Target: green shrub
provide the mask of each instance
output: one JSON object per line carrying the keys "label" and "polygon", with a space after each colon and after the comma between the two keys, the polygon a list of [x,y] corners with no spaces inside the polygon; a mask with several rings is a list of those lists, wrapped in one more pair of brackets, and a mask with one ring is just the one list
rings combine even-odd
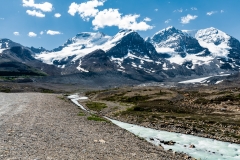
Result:
{"label": "green shrub", "polygon": [[87,118],[88,120],[97,121],[102,121],[109,122],[107,120],[103,118],[96,115],[92,115]]}
{"label": "green shrub", "polygon": [[97,111],[101,111],[102,109],[107,108],[107,105],[105,103],[93,102],[87,102],[86,106],[91,110]]}

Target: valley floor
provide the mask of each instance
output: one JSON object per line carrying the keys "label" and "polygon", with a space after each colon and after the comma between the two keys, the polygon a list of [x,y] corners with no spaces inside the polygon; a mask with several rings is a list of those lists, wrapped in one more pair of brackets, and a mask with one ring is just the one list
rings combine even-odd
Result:
{"label": "valley floor", "polygon": [[[87,92],[86,95],[90,98],[91,102],[86,102],[85,106],[90,109],[94,110],[103,115],[123,122],[140,125],[149,128],[179,133],[194,135],[196,136],[210,138],[218,140],[240,144],[240,87],[234,87],[222,88],[218,86],[209,86],[205,87],[201,86],[200,87],[184,88],[173,88],[151,87],[131,87],[98,91]],[[107,107],[101,109],[101,104],[106,104]]]}
{"label": "valley floor", "polygon": [[163,150],[159,147],[154,146],[143,140],[124,130],[119,128],[113,124],[105,121],[101,122],[88,120],[89,116],[88,113],[84,113],[68,100],[61,95],[54,94],[32,93],[0,93],[0,159],[9,159],[13,160],[22,159],[69,159],[125,159],[183,159],[183,155],[177,154],[173,154],[172,152]]}

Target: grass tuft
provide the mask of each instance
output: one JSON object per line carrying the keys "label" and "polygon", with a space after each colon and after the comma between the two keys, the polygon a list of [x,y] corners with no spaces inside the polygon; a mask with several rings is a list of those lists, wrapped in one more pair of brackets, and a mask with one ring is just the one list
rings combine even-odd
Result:
{"label": "grass tuft", "polygon": [[103,118],[93,114],[94,115],[92,115],[86,118],[89,120],[96,121],[101,121],[110,122],[108,121],[107,120]]}
{"label": "grass tuft", "polygon": [[105,108],[107,108],[107,105],[105,103],[93,102],[87,102],[86,105],[90,110],[96,111],[100,111]]}

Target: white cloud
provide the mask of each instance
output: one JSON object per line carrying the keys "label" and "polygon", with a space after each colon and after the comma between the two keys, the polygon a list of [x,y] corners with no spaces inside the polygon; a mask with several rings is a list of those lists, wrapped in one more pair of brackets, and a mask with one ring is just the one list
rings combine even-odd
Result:
{"label": "white cloud", "polygon": [[44,33],[44,31],[42,31],[41,30],[40,35],[43,35]]}
{"label": "white cloud", "polygon": [[62,34],[62,33],[58,31],[48,30],[47,33],[49,35],[57,35]]}
{"label": "white cloud", "polygon": [[19,36],[21,34],[18,32],[14,32],[12,33],[16,36]]}
{"label": "white cloud", "polygon": [[89,21],[91,17],[92,19],[93,17],[92,24],[94,26],[94,30],[98,30],[99,28],[103,28],[107,26],[112,27],[110,26],[115,26],[121,29],[145,30],[151,29],[154,27],[149,25],[145,22],[147,22],[151,21],[151,19],[147,17],[142,21],[138,22],[137,23],[137,19],[141,16],[136,14],[123,15],[119,13],[118,9],[113,9],[111,8],[100,11],[96,8],[104,5],[105,0],[90,0],[86,2],[79,4],[73,2],[69,7],[68,13],[73,16],[77,13],[79,14],[81,18],[85,21]]}
{"label": "white cloud", "polygon": [[149,25],[144,21],[138,22],[137,23],[137,18],[141,17],[140,16],[135,14],[133,15],[131,14],[123,16],[121,15],[123,14],[119,13],[118,9],[114,9],[110,8],[111,9],[104,9],[104,10],[99,12],[96,16],[92,22],[93,26],[94,26],[94,30],[98,30],[99,28],[103,28],[106,26],[116,26],[120,29],[125,29],[142,30],[146,30],[151,29],[154,27]]}
{"label": "white cloud", "polygon": [[73,16],[77,13],[79,13],[79,14],[83,20],[88,21],[89,21],[89,18],[96,16],[99,11],[99,10],[95,8],[99,6],[103,6],[103,5],[105,1],[106,0],[91,0],[89,1],[84,3],[78,4],[74,2],[69,6],[69,8],[68,13]]}
{"label": "white cloud", "polygon": [[26,7],[30,7],[36,9],[38,9],[44,12],[51,12],[53,9],[53,5],[51,3],[47,2],[37,4],[36,5],[34,0],[22,0],[23,6]]}
{"label": "white cloud", "polygon": [[165,25],[166,24],[170,23],[171,19],[169,19],[165,21]]}
{"label": "white cloud", "polygon": [[198,10],[196,7],[192,7],[191,10]]}
{"label": "white cloud", "polygon": [[190,23],[190,21],[195,19],[199,16],[193,15],[188,14],[187,16],[183,17],[181,17],[181,23],[184,24]]}
{"label": "white cloud", "polygon": [[34,11],[28,10],[25,12],[29,15],[38,17],[42,18],[45,17],[45,13],[44,15],[41,11],[32,10]]}
{"label": "white cloud", "polygon": [[37,34],[33,32],[29,32],[28,35],[30,37],[36,37],[37,35]]}
{"label": "white cloud", "polygon": [[148,17],[147,17],[143,20],[146,22],[150,22],[152,20]]}
{"label": "white cloud", "polygon": [[207,12],[206,15],[210,16],[217,13],[217,11],[209,11],[211,12]]}
{"label": "white cloud", "polygon": [[224,10],[219,11],[222,13],[224,13]]}
{"label": "white cloud", "polygon": [[156,13],[158,10],[159,9],[155,9]]}
{"label": "white cloud", "polygon": [[4,20],[4,18],[0,18],[0,20]]}
{"label": "white cloud", "polygon": [[174,12],[178,12],[182,13],[183,11],[182,7],[181,9],[174,10]]}
{"label": "white cloud", "polygon": [[56,13],[54,16],[57,18],[60,18],[61,16],[61,14],[60,13]]}

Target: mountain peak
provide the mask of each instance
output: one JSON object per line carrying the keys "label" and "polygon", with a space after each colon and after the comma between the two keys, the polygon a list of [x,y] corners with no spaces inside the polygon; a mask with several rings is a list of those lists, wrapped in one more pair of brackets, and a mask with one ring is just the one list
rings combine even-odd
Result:
{"label": "mountain peak", "polygon": [[124,29],[122,30],[121,30],[117,33],[126,33],[133,32],[133,30],[131,29]]}
{"label": "mountain peak", "polygon": [[224,32],[213,27],[208,28],[199,30],[196,34],[196,38],[201,41],[203,41],[207,43],[214,43],[216,45],[220,45],[222,43],[226,43],[230,38],[231,37]]}
{"label": "mountain peak", "polygon": [[130,34],[131,33],[138,33],[130,29],[127,30],[120,30],[112,39],[112,43],[115,43],[119,41],[124,37]]}
{"label": "mountain peak", "polygon": [[170,26],[166,28],[161,30],[156,33],[155,33],[153,37],[157,35],[161,35],[168,34],[170,34],[168,35],[176,33],[179,34],[177,33],[183,34],[181,30],[179,30],[172,26]]}
{"label": "mountain peak", "polygon": [[165,29],[165,30],[169,30],[176,29],[174,26],[170,26],[166,28]]}
{"label": "mountain peak", "polygon": [[20,44],[16,43],[9,39],[5,38],[1,39],[0,40],[0,49],[4,49],[9,48],[16,46],[22,46]]}
{"label": "mountain peak", "polygon": [[227,57],[227,56],[229,53],[229,48],[230,50],[229,44],[229,40],[232,38],[224,32],[213,27],[209,27],[211,28],[202,29],[197,32],[195,36],[197,40],[198,40],[202,47],[209,48],[210,52],[212,53],[214,57],[218,56],[223,57]]}

